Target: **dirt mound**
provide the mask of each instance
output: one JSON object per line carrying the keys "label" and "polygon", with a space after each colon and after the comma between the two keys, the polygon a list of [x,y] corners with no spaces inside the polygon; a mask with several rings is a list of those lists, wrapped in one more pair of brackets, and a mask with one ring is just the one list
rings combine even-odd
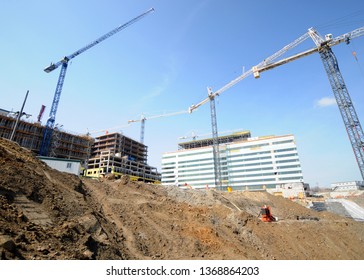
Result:
{"label": "dirt mound", "polygon": [[[124,178],[117,180],[110,178],[102,180],[83,179],[53,170],[37,159],[28,151],[9,141],[0,138],[0,259],[364,259],[364,224],[326,212],[318,213],[285,199],[272,196],[264,192],[240,192],[224,193],[213,190],[183,190],[172,187],[131,182]],[[258,217],[260,207],[265,204],[270,205],[273,210],[273,214],[279,217],[279,223],[262,223]]]}

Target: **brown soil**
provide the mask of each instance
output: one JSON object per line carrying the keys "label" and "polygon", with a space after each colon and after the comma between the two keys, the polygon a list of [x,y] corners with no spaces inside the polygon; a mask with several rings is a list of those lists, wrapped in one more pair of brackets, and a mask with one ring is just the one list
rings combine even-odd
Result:
{"label": "brown soil", "polygon": [[[283,198],[272,196],[264,192],[235,192],[229,193],[210,190],[183,190],[172,187],[131,182],[126,178],[115,180],[93,180],[70,175],[53,170],[37,159],[28,151],[4,139],[0,139],[0,259],[176,259],[364,259],[364,224],[326,212],[316,212]],[[261,206],[265,204],[270,205],[275,216],[280,217],[277,223],[264,223],[257,217]]]}

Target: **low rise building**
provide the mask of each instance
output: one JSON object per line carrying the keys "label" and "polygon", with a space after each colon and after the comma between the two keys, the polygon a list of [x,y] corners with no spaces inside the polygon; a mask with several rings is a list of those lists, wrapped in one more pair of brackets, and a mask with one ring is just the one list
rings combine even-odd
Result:
{"label": "low rise building", "polygon": [[36,157],[46,163],[50,167],[59,171],[68,173],[76,175],[80,175],[81,173],[81,161],[79,160],[66,159],[58,158],[47,157],[41,156]]}
{"label": "low rise building", "polygon": [[287,183],[279,185],[277,184],[275,188],[271,188],[267,190],[272,194],[276,196],[281,196],[287,198],[305,198],[309,190],[309,185],[301,182],[299,183]]}
{"label": "low rise building", "polygon": [[331,186],[331,190],[339,192],[340,191],[351,191],[360,190],[364,190],[364,182],[358,181],[350,181],[346,182],[342,182],[332,183]]}

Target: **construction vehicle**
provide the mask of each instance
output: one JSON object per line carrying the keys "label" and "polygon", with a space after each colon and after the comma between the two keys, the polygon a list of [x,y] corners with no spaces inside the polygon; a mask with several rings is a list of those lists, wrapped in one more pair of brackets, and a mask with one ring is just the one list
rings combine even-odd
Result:
{"label": "construction vehicle", "polygon": [[56,69],[60,66],[62,66],[56,88],[48,120],[47,121],[43,136],[39,154],[42,156],[48,156],[52,135],[54,129],[55,121],[58,105],[60,98],[65,77],[69,61],[84,52],[108,38],[127,27],[139,20],[148,14],[154,11],[154,8],[152,8],[147,11],[124,24],[117,27],[92,42],[84,47],[78,50],[70,55],[64,57],[56,63],[50,63],[52,64],[43,70],[47,73],[51,72]]}
{"label": "construction vehicle", "polygon": [[261,221],[266,222],[277,222],[278,220],[278,218],[273,216],[272,213],[270,206],[264,205],[263,207],[262,205],[259,216],[261,216]]}
{"label": "construction vehicle", "polygon": [[[364,134],[359,119],[357,115],[352,101],[340,71],[337,60],[330,47],[343,43],[349,44],[351,40],[360,36],[364,35],[364,26],[334,38],[330,33],[324,37],[320,36],[316,30],[311,28],[304,34],[300,37],[260,63],[236,78],[218,90],[214,92],[208,87],[208,97],[197,104],[189,107],[189,112],[191,113],[200,106],[210,101],[213,143],[215,181],[216,187],[222,187],[220,158],[215,102],[215,97],[219,95],[236,84],[252,74],[256,78],[260,78],[260,73],[276,67],[317,52],[319,53],[331,85],[337,103],[345,125],[363,180],[364,178]],[[314,42],[316,46],[313,48],[287,58],[275,61],[288,51],[294,48],[307,39],[311,38]]]}

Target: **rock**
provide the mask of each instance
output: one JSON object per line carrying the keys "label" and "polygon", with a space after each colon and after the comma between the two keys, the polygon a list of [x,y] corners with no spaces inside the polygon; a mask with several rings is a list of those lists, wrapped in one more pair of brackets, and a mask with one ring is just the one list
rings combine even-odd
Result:
{"label": "rock", "polygon": [[119,183],[119,185],[125,185],[129,183],[130,179],[128,175],[124,175],[120,178]]}
{"label": "rock", "polygon": [[94,253],[87,249],[83,252],[83,256],[87,259],[93,259]]}
{"label": "rock", "polygon": [[113,174],[108,174],[104,177],[108,180],[115,180],[115,175]]}
{"label": "rock", "polygon": [[15,251],[16,245],[14,241],[9,236],[5,235],[0,235],[0,246],[8,251],[12,252]]}

